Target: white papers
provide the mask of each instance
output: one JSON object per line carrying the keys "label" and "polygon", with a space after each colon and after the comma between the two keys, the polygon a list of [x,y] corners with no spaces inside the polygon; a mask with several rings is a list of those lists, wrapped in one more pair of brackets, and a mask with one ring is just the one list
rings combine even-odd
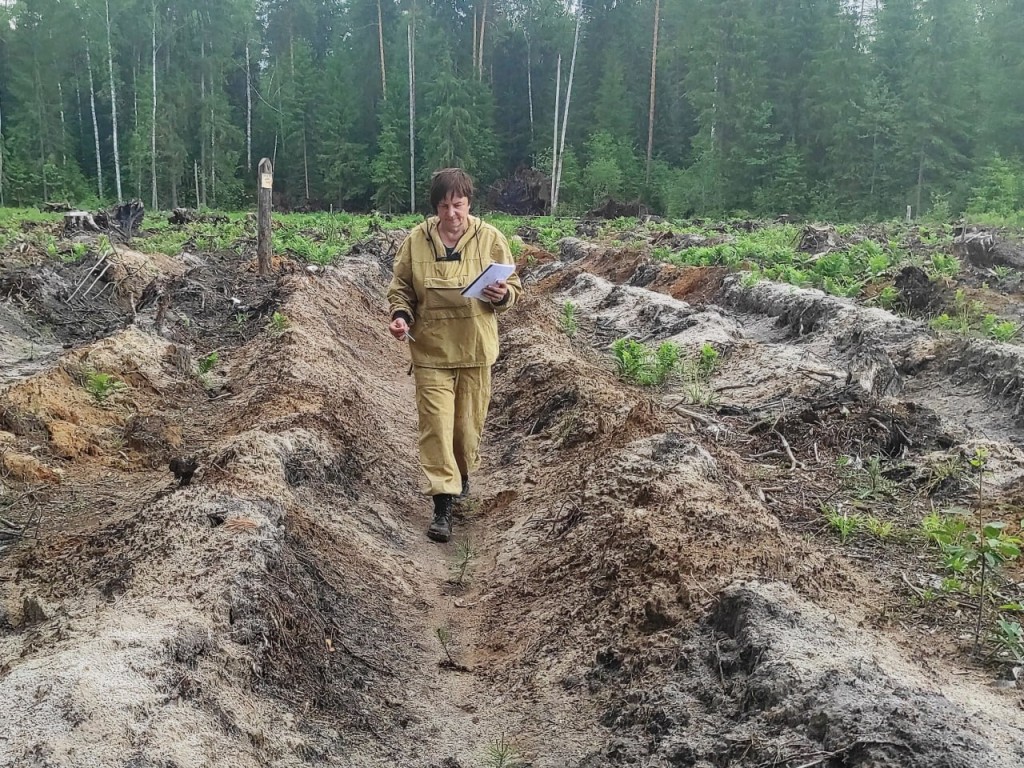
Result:
{"label": "white papers", "polygon": [[515,264],[491,263],[472,283],[461,291],[462,296],[487,301],[482,292],[484,288],[496,282],[507,280],[515,271]]}

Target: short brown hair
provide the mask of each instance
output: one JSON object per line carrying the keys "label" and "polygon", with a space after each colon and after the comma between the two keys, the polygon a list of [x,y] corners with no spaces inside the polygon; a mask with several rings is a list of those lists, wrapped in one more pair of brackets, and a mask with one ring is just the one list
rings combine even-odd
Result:
{"label": "short brown hair", "polygon": [[454,197],[466,197],[471,203],[474,191],[472,178],[463,170],[459,168],[444,168],[434,172],[431,178],[430,193],[430,200],[431,208],[436,212],[440,203],[450,194]]}

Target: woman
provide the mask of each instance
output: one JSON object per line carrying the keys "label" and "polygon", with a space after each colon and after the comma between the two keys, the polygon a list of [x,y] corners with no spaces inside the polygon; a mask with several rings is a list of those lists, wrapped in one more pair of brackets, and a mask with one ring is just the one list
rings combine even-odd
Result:
{"label": "woman", "polygon": [[479,442],[491,394],[491,368],[499,352],[496,315],[513,307],[523,290],[517,274],[484,287],[483,300],[466,298],[460,293],[491,263],[513,264],[508,241],[496,228],[469,214],[474,191],[471,177],[459,168],[446,168],[433,173],[429,199],[436,214],[412,230],[397,254],[388,295],[391,322],[388,329],[395,338],[409,343],[415,376],[419,426],[419,457],[434,504],[434,516],[426,535],[443,543],[451,538],[453,499],[468,492],[469,474],[479,466]]}

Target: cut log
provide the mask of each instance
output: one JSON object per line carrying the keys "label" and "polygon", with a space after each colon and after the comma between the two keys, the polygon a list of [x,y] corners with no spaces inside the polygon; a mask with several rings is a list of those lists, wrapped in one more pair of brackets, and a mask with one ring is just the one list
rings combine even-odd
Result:
{"label": "cut log", "polygon": [[954,254],[977,267],[984,268],[991,268],[995,266],[1004,266],[1020,270],[1024,268],[1024,243],[1003,239],[993,232],[976,230],[963,233],[954,238]]}

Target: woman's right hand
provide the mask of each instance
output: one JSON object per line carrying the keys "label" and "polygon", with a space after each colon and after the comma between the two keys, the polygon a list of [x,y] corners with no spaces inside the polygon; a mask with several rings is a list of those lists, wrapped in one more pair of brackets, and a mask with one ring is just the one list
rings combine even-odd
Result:
{"label": "woman's right hand", "polygon": [[392,320],[389,326],[389,330],[393,337],[400,341],[404,341],[409,331],[409,327],[405,319],[401,317],[397,317]]}

